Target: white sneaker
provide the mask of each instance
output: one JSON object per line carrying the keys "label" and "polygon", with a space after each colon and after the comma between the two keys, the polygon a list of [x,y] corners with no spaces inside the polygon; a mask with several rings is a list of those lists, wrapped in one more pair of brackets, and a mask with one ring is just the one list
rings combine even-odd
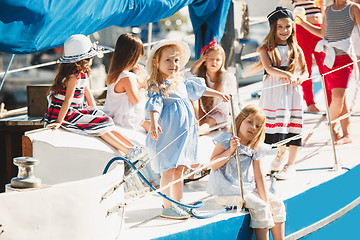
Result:
{"label": "white sneaker", "polygon": [[132,161],[130,162],[135,162],[135,161],[140,159],[144,157],[146,154],[146,150],[142,147],[136,146],[129,148],[129,152],[127,156],[128,160]]}
{"label": "white sneaker", "polygon": [[282,153],[281,153],[278,151],[276,156],[274,160],[272,162],[270,167],[271,169],[271,171],[278,171],[282,169],[282,165],[286,162],[287,156],[287,151],[286,151]]}
{"label": "white sneaker", "polygon": [[286,180],[288,179],[295,174],[296,170],[293,164],[292,165],[286,164],[283,168],[276,176],[277,179],[282,180]]}

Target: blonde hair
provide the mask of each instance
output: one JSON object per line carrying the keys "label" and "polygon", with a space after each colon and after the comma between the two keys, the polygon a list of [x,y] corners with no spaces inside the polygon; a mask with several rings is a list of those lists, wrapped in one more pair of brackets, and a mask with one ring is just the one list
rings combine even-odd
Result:
{"label": "blonde hair", "polygon": [[[291,21],[292,28],[292,32],[287,40],[287,44],[289,47],[288,57],[289,61],[289,66],[284,70],[294,74],[297,66],[300,62],[305,63],[305,58],[299,46],[298,46],[296,38],[295,23]],[[277,26],[278,19],[277,21],[270,25],[270,30],[269,32],[260,46],[257,50],[258,51],[263,47],[269,53],[269,57],[273,66],[276,67],[281,67],[281,59],[279,51],[277,48],[276,36]],[[247,76],[251,74],[264,68],[261,61],[252,66],[250,68],[245,75]],[[302,64],[300,70],[303,74],[306,70],[305,64]]]}
{"label": "blonde hair", "polygon": [[[214,87],[213,85],[212,89],[222,92],[223,91],[222,84],[222,75],[224,70],[225,58],[225,52],[223,48],[218,44],[217,44],[211,48],[206,50],[203,54],[203,55],[207,54],[211,52],[216,52],[220,54],[222,58],[222,64],[218,71],[216,73]],[[212,97],[208,97],[203,96],[201,99],[203,105],[206,112],[209,112],[213,107],[214,98]],[[207,67],[206,69],[205,62],[203,62],[199,68],[198,71],[197,76],[206,79]],[[207,88],[208,87],[209,87],[207,83],[206,81]]]}
{"label": "blonde hair", "polygon": [[[252,105],[248,105],[242,109],[240,113],[236,116],[235,121],[237,132],[239,132],[240,127],[243,121],[248,117],[253,114],[256,119],[260,124],[260,128],[258,130],[257,134],[254,138],[249,144],[249,147],[254,150],[257,150],[260,143],[264,141],[265,137],[265,115],[262,110],[262,109],[257,106],[258,105],[250,104]],[[234,132],[233,135],[235,135]]]}
{"label": "blonde hair", "polygon": [[162,46],[158,49],[157,49],[153,56],[152,61],[148,64],[152,64],[151,73],[150,72],[150,77],[147,81],[148,88],[149,87],[150,87],[149,91],[154,92],[158,91],[162,91],[163,98],[164,97],[168,97],[170,92],[174,91],[176,89],[177,83],[176,79],[179,77],[179,72],[175,77],[175,81],[172,82],[169,87],[166,87],[166,86],[163,81],[166,80],[162,76],[159,70],[159,63],[163,53],[167,48],[172,48],[176,50],[176,56],[182,57],[180,47],[176,44],[170,44]]}

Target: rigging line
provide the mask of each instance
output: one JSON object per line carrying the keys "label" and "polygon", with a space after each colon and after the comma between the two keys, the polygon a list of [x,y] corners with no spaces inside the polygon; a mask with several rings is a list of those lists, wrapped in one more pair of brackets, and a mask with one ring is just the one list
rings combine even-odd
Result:
{"label": "rigging line", "polygon": [[[289,84],[291,83],[287,82],[286,83],[275,85],[263,88],[256,90],[249,91],[247,92],[241,92],[241,94],[252,93],[255,91],[262,90],[260,91],[264,90],[278,87],[287,85],[291,85]],[[340,70],[349,66],[356,63],[360,62],[360,58],[359,60],[351,62],[351,63],[345,65],[333,70],[323,74],[324,76]],[[314,79],[322,75],[319,75],[318,74],[312,77],[306,78],[302,83],[306,81]]]}
{"label": "rigging line", "polygon": [[[209,214],[199,216],[195,211],[194,213],[194,209],[200,208],[204,206],[204,202],[202,201],[197,201],[190,205],[191,204],[185,204],[175,200],[160,192],[157,192],[157,194],[171,202],[177,204],[177,205],[187,209],[186,211],[192,215],[194,217],[199,219],[203,219],[213,217],[226,211],[232,210],[234,208],[232,207],[227,207],[217,211],[215,211]],[[128,160],[122,157],[115,157],[109,161],[106,167],[106,170],[104,170],[104,174],[113,162],[121,160],[129,164],[130,165],[132,169],[136,170],[136,169],[135,165]],[[147,179],[141,172],[138,172],[139,177],[154,191],[156,191],[156,189]],[[100,202],[104,199],[102,195],[101,201]]]}
{"label": "rigging line", "polygon": [[132,171],[126,176],[124,178],[118,185],[117,183],[117,187],[124,183],[126,181],[133,176],[140,170],[143,168],[151,161],[167,148],[177,140],[194,126],[201,120],[209,114],[216,108],[221,104],[225,103],[223,101],[218,104],[201,118],[200,119],[195,121],[195,123],[173,140],[156,154],[151,158],[150,158],[140,165],[137,169]]}
{"label": "rigging line", "polygon": [[[57,64],[57,61],[50,61],[50,62],[34,65],[26,67],[16,69],[8,71],[7,73],[12,73],[24,71],[43,67]],[[102,45],[98,45],[106,50],[101,53],[105,54],[113,52],[115,49],[111,47]],[[184,40],[188,38],[193,37],[193,34],[181,38]],[[160,41],[157,41],[150,43],[150,45],[153,45],[159,42]],[[149,43],[144,43],[143,46],[145,47],[149,45]],[[0,75],[4,75],[6,72],[6,71],[4,72],[0,72]]]}
{"label": "rigging line", "polygon": [[[185,179],[186,179],[192,175],[201,171],[205,168],[207,168],[217,163],[226,159],[229,159],[235,155],[233,153],[232,155],[220,158],[217,159],[208,163],[202,165],[202,166],[195,169],[189,173],[176,180],[171,182],[164,186],[152,192],[160,192],[170,187],[175,184],[180,182]],[[151,191],[150,193],[152,193]]]}
{"label": "rigging line", "polygon": [[0,92],[1,90],[5,80],[10,67],[12,63],[15,56],[15,54],[12,54],[7,67],[5,72],[4,73],[3,77],[0,84]]}

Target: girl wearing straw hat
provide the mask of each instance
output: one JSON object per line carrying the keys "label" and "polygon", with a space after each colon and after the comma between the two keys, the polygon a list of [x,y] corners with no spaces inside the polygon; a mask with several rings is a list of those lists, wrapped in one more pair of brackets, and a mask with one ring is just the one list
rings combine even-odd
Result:
{"label": "girl wearing straw hat", "polygon": [[79,33],[68,38],[64,44],[64,51],[65,55],[58,60],[59,64],[53,84],[50,89],[48,110],[45,116],[45,127],[55,130],[61,126],[67,130],[79,133],[88,134],[94,136],[98,136],[117,150],[120,154],[125,153],[130,160],[136,160],[142,157],[146,154],[145,150],[141,147],[134,146],[131,142],[114,129],[114,124],[112,119],[99,110],[95,108],[95,102],[88,85],[88,78],[91,72],[90,68],[94,56],[100,53],[101,49],[97,47],[95,43],[91,43],[90,39]]}
{"label": "girl wearing straw hat", "polygon": [[[153,158],[151,165],[154,171],[161,173],[161,177],[160,186],[162,187],[173,181],[181,178],[185,166],[189,167],[197,163],[197,152],[198,136],[196,126],[196,121],[193,107],[190,100],[194,101],[198,99],[203,95],[211,96],[219,98],[225,101],[229,101],[229,96],[225,94],[206,87],[205,82],[203,78],[196,78],[184,79],[179,72],[185,65],[188,61],[190,56],[190,50],[187,44],[181,41],[175,40],[163,40],[153,47],[150,53],[146,64],[146,68],[150,76],[148,83],[149,88],[148,93],[149,98],[146,104],[146,113],[151,122],[149,132],[147,136],[146,143],[147,150],[150,158]],[[164,199],[163,206],[162,217],[174,219],[186,219],[190,215],[184,210],[172,205],[170,201]],[[162,192],[168,196],[172,196],[176,201],[181,201],[183,192],[183,182],[178,182]]]}

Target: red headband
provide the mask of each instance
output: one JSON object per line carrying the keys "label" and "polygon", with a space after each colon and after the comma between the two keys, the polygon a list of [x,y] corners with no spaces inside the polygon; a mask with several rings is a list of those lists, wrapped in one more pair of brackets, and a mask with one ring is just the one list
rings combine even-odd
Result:
{"label": "red headband", "polygon": [[208,50],[212,48],[216,45],[215,38],[215,36],[212,41],[210,41],[208,45],[203,47],[203,48],[200,53],[201,56],[206,50]]}

